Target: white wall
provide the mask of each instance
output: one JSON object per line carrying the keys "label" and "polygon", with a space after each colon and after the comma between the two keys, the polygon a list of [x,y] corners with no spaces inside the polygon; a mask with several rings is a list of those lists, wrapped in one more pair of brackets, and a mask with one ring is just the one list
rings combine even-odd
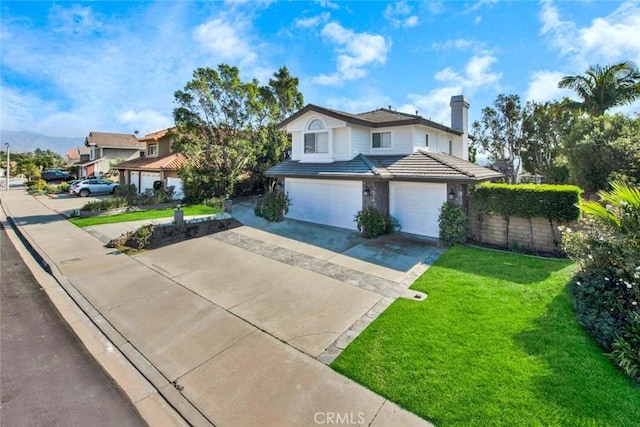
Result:
{"label": "white wall", "polygon": [[337,128],[333,130],[333,160],[349,160],[353,157],[350,157],[350,147],[351,127],[343,127],[341,128]]}

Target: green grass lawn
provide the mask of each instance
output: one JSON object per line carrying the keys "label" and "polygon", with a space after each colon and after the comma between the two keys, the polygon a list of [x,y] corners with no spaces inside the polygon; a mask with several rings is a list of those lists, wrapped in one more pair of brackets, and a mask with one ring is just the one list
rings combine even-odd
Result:
{"label": "green grass lawn", "polygon": [[[175,208],[165,208],[167,209],[152,210],[101,216],[82,218],[69,218],[69,221],[79,227],[83,227],[122,222],[173,217]],[[222,210],[203,205],[195,205],[191,206],[183,206],[184,216],[214,214],[223,212]]]}
{"label": "green grass lawn", "polygon": [[338,371],[439,426],[636,426],[640,425],[640,388],[620,373],[578,324],[572,309],[568,284],[573,266],[569,261],[544,259],[456,245],[448,251],[411,287],[429,294],[423,303],[399,298],[349,346],[331,366]]}

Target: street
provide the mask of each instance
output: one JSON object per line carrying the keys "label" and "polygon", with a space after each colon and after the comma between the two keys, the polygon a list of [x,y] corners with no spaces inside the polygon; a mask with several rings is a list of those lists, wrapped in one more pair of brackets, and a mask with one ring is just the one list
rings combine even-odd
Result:
{"label": "street", "polygon": [[1,400],[0,407],[0,426],[142,426],[146,425],[130,402],[121,394],[119,389],[95,362],[59,314],[20,257],[3,228],[0,232],[0,322],[1,326],[0,375]]}

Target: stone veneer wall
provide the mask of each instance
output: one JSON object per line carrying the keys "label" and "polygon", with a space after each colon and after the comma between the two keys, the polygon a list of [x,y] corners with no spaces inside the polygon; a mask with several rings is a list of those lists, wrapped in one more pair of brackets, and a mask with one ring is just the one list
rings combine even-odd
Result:
{"label": "stone veneer wall", "polygon": [[[484,245],[536,253],[554,254],[558,255],[562,253],[561,244],[561,233],[557,227],[563,224],[554,220],[552,225],[548,219],[542,218],[531,218],[511,217],[507,223],[505,217],[483,214],[478,219],[478,214],[470,213],[467,221],[468,229],[468,236],[471,241]],[[564,224],[571,227],[572,224]]]}

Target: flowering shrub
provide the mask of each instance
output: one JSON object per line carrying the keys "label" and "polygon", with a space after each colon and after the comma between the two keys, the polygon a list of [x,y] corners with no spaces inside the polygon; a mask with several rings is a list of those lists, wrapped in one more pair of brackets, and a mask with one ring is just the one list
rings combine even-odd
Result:
{"label": "flowering shrub", "polygon": [[634,326],[640,313],[640,188],[633,188],[617,183],[612,183],[613,192],[600,192],[602,203],[588,202],[581,203],[580,208],[584,214],[581,220],[577,231],[566,229],[563,238],[564,248],[568,255],[577,262],[578,268],[575,276],[574,303],[579,320],[594,337],[598,343],[608,350],[614,350],[611,354],[616,363],[628,372],[638,373],[624,367],[640,365],[640,354],[635,350],[636,359],[630,358],[633,352],[624,351],[632,342],[637,344],[640,340],[637,336],[638,326]]}

